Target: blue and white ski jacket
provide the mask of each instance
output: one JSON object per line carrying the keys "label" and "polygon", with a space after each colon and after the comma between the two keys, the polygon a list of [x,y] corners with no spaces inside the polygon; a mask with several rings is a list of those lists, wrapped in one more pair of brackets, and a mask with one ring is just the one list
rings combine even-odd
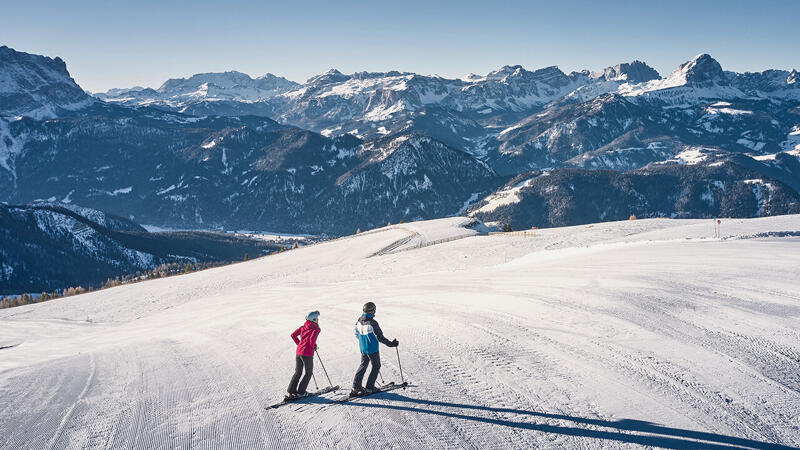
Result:
{"label": "blue and white ski jacket", "polygon": [[379,351],[379,342],[389,346],[390,341],[384,336],[378,322],[374,319],[372,314],[365,313],[359,318],[355,328],[355,335],[359,342],[360,350],[362,354],[372,354]]}

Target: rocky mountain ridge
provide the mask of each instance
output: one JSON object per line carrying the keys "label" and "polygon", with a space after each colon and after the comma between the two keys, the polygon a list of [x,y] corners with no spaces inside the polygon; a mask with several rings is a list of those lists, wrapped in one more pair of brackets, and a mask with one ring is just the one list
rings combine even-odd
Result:
{"label": "rocky mountain ridge", "polygon": [[6,46],[0,46],[0,118],[22,116],[37,118],[50,118],[66,112],[75,111],[97,101],[79,87],[68,73],[65,62],[59,58],[50,58],[16,51]]}

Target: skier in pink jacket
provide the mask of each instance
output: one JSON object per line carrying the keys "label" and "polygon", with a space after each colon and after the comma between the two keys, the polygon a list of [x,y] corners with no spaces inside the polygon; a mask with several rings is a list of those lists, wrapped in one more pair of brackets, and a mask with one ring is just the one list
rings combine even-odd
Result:
{"label": "skier in pink jacket", "polygon": [[[291,400],[310,395],[306,390],[313,373],[313,358],[316,347],[316,343],[320,330],[318,323],[320,313],[317,311],[313,311],[306,316],[306,323],[292,333],[291,337],[297,345],[296,356],[296,365],[295,372],[288,387],[286,400]],[[305,370],[305,375],[301,378]]]}

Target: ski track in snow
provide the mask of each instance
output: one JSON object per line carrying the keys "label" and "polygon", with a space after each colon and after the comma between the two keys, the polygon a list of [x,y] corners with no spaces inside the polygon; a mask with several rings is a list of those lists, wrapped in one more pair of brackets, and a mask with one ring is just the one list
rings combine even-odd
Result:
{"label": "ski track in snow", "polygon": [[[712,221],[654,219],[537,230],[534,236],[480,236],[465,227],[472,219],[454,218],[390,226],[244,263],[0,311],[0,343],[14,343],[0,348],[0,448],[578,448],[792,448],[800,443],[800,215],[752,219],[722,220],[723,239],[713,239]],[[348,390],[360,355],[351,331],[363,303],[371,299],[379,305],[377,317],[388,338],[399,338],[404,376],[413,386],[342,404],[327,403]],[[271,410],[264,409],[282,396],[294,365],[294,346],[288,335],[311,309],[321,310],[319,353],[332,380],[343,390]],[[381,347],[384,381],[401,381],[394,349]],[[317,358],[314,375],[320,388],[328,383]]]}

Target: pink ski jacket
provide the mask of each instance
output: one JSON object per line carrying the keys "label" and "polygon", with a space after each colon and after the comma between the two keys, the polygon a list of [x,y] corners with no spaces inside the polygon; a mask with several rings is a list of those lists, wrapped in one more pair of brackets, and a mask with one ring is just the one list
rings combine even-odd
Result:
{"label": "pink ski jacket", "polygon": [[321,330],[319,326],[314,322],[307,320],[303,325],[292,333],[291,337],[297,345],[296,354],[302,356],[313,356],[315,351],[317,338]]}

